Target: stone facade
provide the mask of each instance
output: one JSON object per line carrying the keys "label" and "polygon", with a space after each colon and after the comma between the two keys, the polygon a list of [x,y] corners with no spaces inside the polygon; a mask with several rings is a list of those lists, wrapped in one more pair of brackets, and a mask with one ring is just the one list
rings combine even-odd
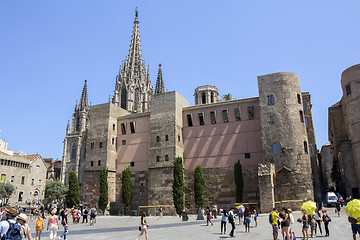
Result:
{"label": "stone facade", "polygon": [[360,175],[356,173],[360,171],[360,114],[359,106],[360,102],[360,65],[355,65],[343,71],[341,78],[341,83],[343,94],[341,101],[340,101],[329,108],[329,139],[331,146],[331,151],[334,159],[332,172],[336,181],[337,189],[344,195],[351,195],[357,198],[360,196],[359,192],[360,186]]}
{"label": "stone facade", "polygon": [[[109,170],[109,205],[111,214],[122,213],[121,194],[121,174],[126,167],[130,167],[132,191],[132,209],[136,210],[141,206],[172,205],[173,164],[175,157],[182,157],[184,162],[186,193],[186,208],[190,211],[194,211],[193,189],[193,178],[194,170],[197,165],[201,165],[206,181],[205,204],[228,209],[235,205],[234,164],[239,160],[242,165],[244,180],[244,201],[256,203],[267,212],[275,201],[294,199],[308,200],[313,198],[313,183],[309,147],[315,152],[316,146],[312,122],[310,97],[309,93],[301,93],[298,77],[293,73],[276,73],[259,77],[259,97],[218,102],[218,88],[209,85],[199,86],[195,91],[195,106],[189,106],[189,102],[175,91],[165,92],[161,66],[160,64],[155,91],[153,95],[149,74],[149,69],[145,71],[144,61],[141,57],[138,12],[136,14],[129,54],[125,61],[121,64],[112,102],[93,106],[87,105],[87,91],[85,83],[79,106],[76,104],[71,126],[68,125],[64,142],[64,152],[62,170],[62,180],[67,183],[68,174],[72,169],[77,173],[81,187],[81,201],[86,205],[96,205],[98,200],[100,169],[106,166]],[[260,196],[270,184],[271,193],[267,191],[265,199]],[[304,116],[311,122],[311,128],[305,127]],[[276,98],[274,104],[267,104],[270,95]],[[272,143],[278,143],[277,153],[273,153]],[[175,209],[165,208],[165,213],[172,214]],[[308,105],[308,109],[303,109],[303,100]],[[267,172],[259,164],[269,167]]]}

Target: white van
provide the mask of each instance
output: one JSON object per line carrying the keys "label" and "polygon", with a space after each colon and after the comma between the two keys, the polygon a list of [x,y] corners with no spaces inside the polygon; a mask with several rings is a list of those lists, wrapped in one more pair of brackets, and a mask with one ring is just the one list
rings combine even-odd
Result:
{"label": "white van", "polygon": [[333,192],[328,192],[326,196],[326,201],[325,199],[327,206],[335,206],[336,203],[338,199],[335,193]]}

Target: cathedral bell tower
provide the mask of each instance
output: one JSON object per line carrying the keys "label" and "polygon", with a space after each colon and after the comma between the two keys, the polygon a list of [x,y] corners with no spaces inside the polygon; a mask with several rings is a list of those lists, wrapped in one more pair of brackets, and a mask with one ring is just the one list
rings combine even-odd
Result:
{"label": "cathedral bell tower", "polygon": [[123,61],[120,67],[118,76],[116,78],[116,83],[113,97],[112,98],[112,103],[126,110],[131,113],[137,113],[148,112],[150,108],[150,102],[153,91],[149,75],[149,66],[146,71],[145,62],[142,58],[140,44],[139,26],[138,11],[136,10],[133,30],[131,40],[130,48],[128,56]]}

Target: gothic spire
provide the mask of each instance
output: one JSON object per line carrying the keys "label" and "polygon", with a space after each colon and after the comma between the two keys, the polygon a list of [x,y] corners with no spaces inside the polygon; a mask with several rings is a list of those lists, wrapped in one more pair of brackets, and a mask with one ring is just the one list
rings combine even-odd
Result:
{"label": "gothic spire", "polygon": [[87,91],[87,81],[86,79],[84,85],[83,89],[82,94],[79,105],[79,109],[80,111],[85,110],[88,108],[88,104]]}
{"label": "gothic spire", "polygon": [[159,68],[158,73],[156,84],[155,90],[155,94],[160,94],[165,92],[164,89],[164,84],[162,75],[161,64],[159,64]]}
{"label": "gothic spire", "polygon": [[128,58],[128,63],[132,73],[136,72],[140,72],[142,58],[141,57],[140,41],[139,26],[138,11],[136,8],[135,13],[135,17],[133,30],[131,40]]}

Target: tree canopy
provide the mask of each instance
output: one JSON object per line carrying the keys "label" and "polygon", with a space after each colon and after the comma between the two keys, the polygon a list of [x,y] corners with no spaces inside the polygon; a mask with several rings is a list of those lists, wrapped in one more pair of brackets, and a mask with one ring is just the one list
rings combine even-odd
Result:
{"label": "tree canopy", "polygon": [[4,183],[0,183],[0,194],[4,200],[4,203],[7,203],[8,200],[13,193],[15,189],[13,185],[8,182]]}
{"label": "tree canopy", "polygon": [[71,171],[69,175],[69,186],[67,202],[68,207],[77,206],[79,205],[80,199],[80,189],[78,179],[76,174],[75,171]]}
{"label": "tree canopy", "polygon": [[57,180],[48,180],[45,185],[45,192],[43,202],[45,205],[50,204],[53,202],[57,202],[58,203],[63,201],[66,197],[67,189],[62,182],[61,182]]}

